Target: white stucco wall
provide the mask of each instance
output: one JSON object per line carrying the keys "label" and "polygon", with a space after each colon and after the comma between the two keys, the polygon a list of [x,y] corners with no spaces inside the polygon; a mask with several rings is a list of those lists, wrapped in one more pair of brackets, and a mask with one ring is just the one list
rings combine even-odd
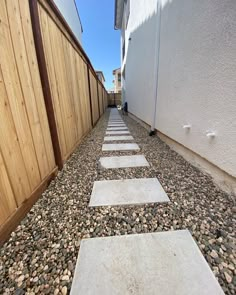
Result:
{"label": "white stucco wall", "polygon": [[[157,0],[148,0],[148,6],[146,0],[130,0],[130,14],[127,28],[125,33],[126,45],[126,55],[124,61],[126,63],[125,76],[125,95],[129,110],[131,112],[146,122],[150,124],[151,120],[150,114],[153,108],[153,73],[154,69],[153,60],[155,52],[153,35],[155,35],[156,14]],[[127,40],[131,37],[131,41]]]}
{"label": "white stucco wall", "polygon": [[[155,127],[166,135],[190,149],[231,175],[236,176],[236,60],[235,56],[236,48],[236,0],[208,0],[204,1],[186,0],[162,0],[160,49],[157,104],[157,113]],[[132,39],[127,50],[125,92],[129,107],[129,111],[148,124],[152,123],[154,103],[153,94],[153,72],[155,48],[154,43],[154,38],[157,27],[156,13],[157,1],[151,1],[139,0],[131,0],[130,18],[126,34],[126,44],[130,35]],[[215,132],[217,136],[212,140],[205,135],[207,130]],[[192,126],[188,133],[182,128],[186,123]]]}
{"label": "white stucco wall", "polygon": [[67,22],[73,32],[77,38],[81,45],[82,45],[82,27],[80,21],[75,5],[74,0],[54,0],[55,3]]}
{"label": "white stucco wall", "polygon": [[[204,1],[184,0],[180,2],[175,0],[167,3],[162,9],[161,26],[160,56],[156,128],[168,136],[194,151],[231,175],[236,176],[236,0],[208,0]],[[216,137],[212,140],[206,136],[207,129],[216,133]],[[181,127],[189,123],[192,127],[188,133]]]}

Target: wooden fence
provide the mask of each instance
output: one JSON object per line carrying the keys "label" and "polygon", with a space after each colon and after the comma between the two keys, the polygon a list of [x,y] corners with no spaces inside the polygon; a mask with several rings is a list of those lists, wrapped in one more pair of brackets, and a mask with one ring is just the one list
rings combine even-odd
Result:
{"label": "wooden fence", "polygon": [[122,105],[121,93],[108,93],[108,106],[113,106]]}
{"label": "wooden fence", "polygon": [[107,93],[103,85],[98,79],[90,61],[54,4],[52,0],[17,0],[13,1],[3,0],[0,3],[0,153],[0,245],[6,239],[45,189],[49,182],[78,145],[83,137],[87,134],[96,123],[107,107]]}

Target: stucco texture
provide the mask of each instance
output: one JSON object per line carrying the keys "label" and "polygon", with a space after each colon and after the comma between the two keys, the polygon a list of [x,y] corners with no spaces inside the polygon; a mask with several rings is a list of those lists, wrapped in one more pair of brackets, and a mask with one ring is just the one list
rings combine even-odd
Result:
{"label": "stucco texture", "polygon": [[125,33],[126,51],[126,55],[125,59],[126,63],[125,94],[128,105],[129,111],[149,124],[151,124],[154,100],[153,96],[154,78],[153,74],[154,72],[153,58],[155,53],[154,39],[156,22],[156,14],[157,0],[150,0],[147,5],[146,0],[131,1],[130,4],[130,13],[128,25]]}
{"label": "stucco texture", "polygon": [[[161,1],[160,51],[159,59],[157,104],[155,128],[163,133],[201,156],[231,175],[236,177],[236,60],[235,56],[236,50],[236,0],[209,0],[205,1],[185,0]],[[156,81],[153,80],[155,65],[156,67],[154,55],[158,53],[155,47],[155,37],[158,26],[156,9],[158,1],[152,1],[152,4],[147,6],[143,0],[131,1],[131,12],[128,27],[125,35],[132,36],[127,51],[125,90],[130,112],[148,124],[152,123],[154,111],[154,88]],[[207,131],[214,132],[216,136],[212,139],[206,136]],[[184,129],[183,125],[191,125],[190,131]]]}
{"label": "stucco texture", "polygon": [[[161,24],[160,56],[156,128],[162,132],[205,158],[231,175],[236,176],[236,47],[236,0],[210,0],[204,1],[186,0],[180,1],[176,0],[166,4],[162,9]],[[216,134],[215,138],[209,138],[205,135],[207,131],[212,131]],[[192,128],[188,131],[182,127],[188,123]]]}

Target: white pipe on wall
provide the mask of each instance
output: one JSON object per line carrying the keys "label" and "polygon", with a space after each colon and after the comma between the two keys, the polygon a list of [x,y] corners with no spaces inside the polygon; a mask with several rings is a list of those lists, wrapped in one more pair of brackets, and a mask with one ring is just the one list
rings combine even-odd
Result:
{"label": "white pipe on wall", "polygon": [[153,99],[154,103],[153,115],[150,134],[151,136],[155,129],[155,127],[157,107],[158,86],[158,82],[159,66],[160,46],[161,24],[161,2],[159,1],[157,1],[157,22],[156,26],[155,45],[154,64],[154,71],[153,90],[153,94],[154,98]]}
{"label": "white pipe on wall", "polygon": [[183,129],[190,129],[191,127],[191,125],[187,124],[189,125],[183,125]]}

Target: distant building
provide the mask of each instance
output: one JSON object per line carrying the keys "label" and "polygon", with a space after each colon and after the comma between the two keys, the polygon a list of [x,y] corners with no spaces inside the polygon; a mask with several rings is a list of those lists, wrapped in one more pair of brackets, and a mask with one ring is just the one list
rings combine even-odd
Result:
{"label": "distant building", "polygon": [[121,91],[121,68],[120,68],[113,70],[114,80],[113,79],[114,87],[114,92],[116,93],[120,93]]}
{"label": "distant building", "polygon": [[103,85],[105,81],[105,78],[102,71],[96,71],[96,73],[98,77],[98,78],[102,83]]}
{"label": "distant building", "polygon": [[76,0],[54,0],[55,3],[58,8],[66,21],[74,34],[77,38],[80,44],[82,45],[82,34],[83,30],[77,7],[75,1]]}

